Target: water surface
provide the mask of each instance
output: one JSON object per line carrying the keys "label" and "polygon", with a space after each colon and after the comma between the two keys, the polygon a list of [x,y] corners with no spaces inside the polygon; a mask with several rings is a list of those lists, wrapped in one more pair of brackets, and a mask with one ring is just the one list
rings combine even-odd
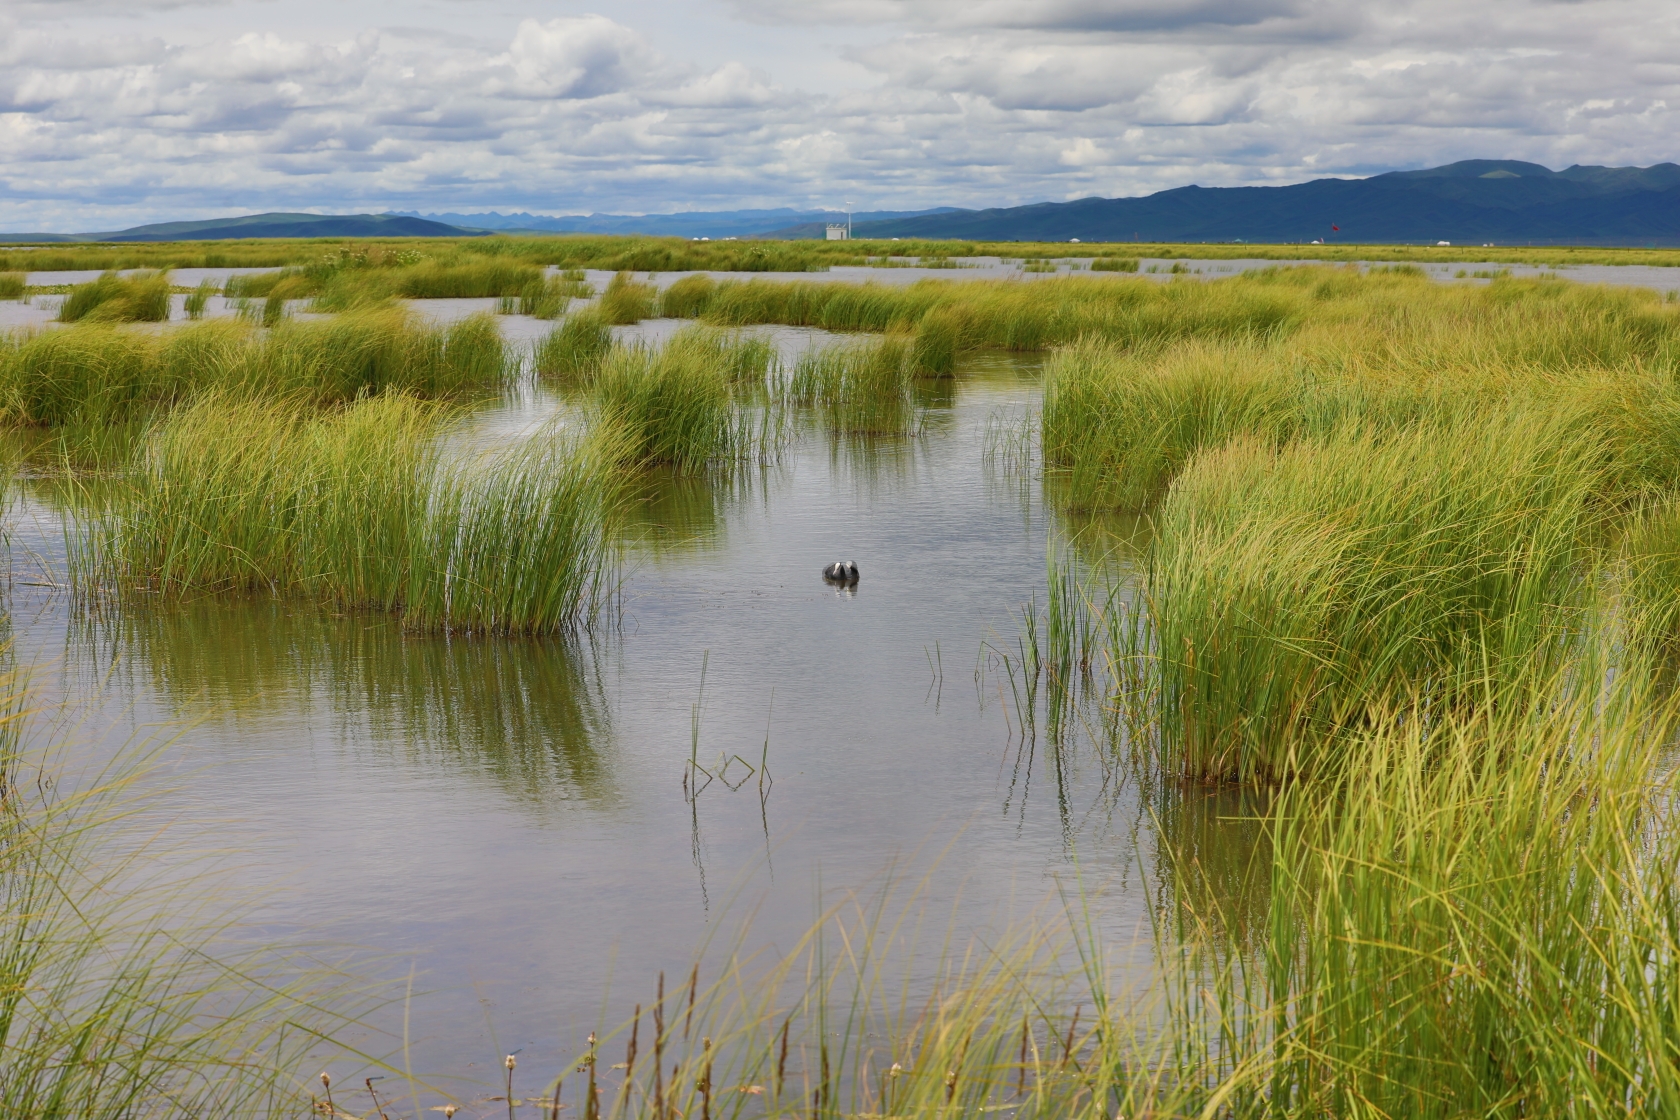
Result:
{"label": "water surface", "polygon": [[[1039,502],[1038,487],[987,456],[992,432],[1029,414],[1038,401],[1041,358],[978,355],[948,385],[928,387],[919,436],[859,442],[805,429],[775,463],[717,479],[663,479],[634,515],[620,614],[574,640],[466,639],[406,634],[394,620],[286,602],[208,599],[177,606],[83,614],[63,591],[59,490],[28,484],[12,509],[13,634],[48,698],[67,703],[81,761],[161,727],[173,737],[146,821],[168,818],[182,852],[211,852],[260,896],[252,922],[265,938],[372,949],[371,974],[419,978],[412,1011],[414,1067],[459,1088],[522,1047],[543,1070],[576,1053],[589,1029],[620,1021],[662,970],[681,975],[709,937],[726,945],[750,917],[745,944],[772,957],[794,945],[823,904],[926,874],[922,904],[960,938],[993,936],[1034,916],[1076,872],[1104,892],[1099,919],[1121,958],[1146,932],[1150,891],[1140,875],[1137,802],[1104,749],[1025,738],[1000,652],[1016,652],[1023,604],[1044,599],[1046,546],[1069,531]],[[564,402],[529,383],[472,418],[469,439],[513,439]],[[697,705],[700,763],[724,776],[691,801],[684,789]],[[855,590],[825,585],[819,569],[843,557],[863,571]],[[825,336],[780,328],[766,331],[789,356]],[[379,1049],[401,1033],[394,1010],[365,1041]],[[771,780],[761,788],[753,770],[767,760]]]}

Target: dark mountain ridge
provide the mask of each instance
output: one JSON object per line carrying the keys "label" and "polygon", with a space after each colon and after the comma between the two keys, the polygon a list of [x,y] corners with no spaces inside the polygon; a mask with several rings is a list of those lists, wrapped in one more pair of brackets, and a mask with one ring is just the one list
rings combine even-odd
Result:
{"label": "dark mountain ridge", "polygon": [[466,229],[414,217],[386,215],[319,215],[303,213],[269,213],[198,221],[148,224],[120,231],[79,234],[0,234],[0,240],[56,242],[152,242],[262,238],[358,237],[455,237],[484,235],[485,231]]}
{"label": "dark mountain ridge", "polygon": [[975,240],[1196,241],[1306,242],[1319,238],[1352,242],[1520,242],[1626,245],[1680,244],[1680,165],[1665,163],[1646,168],[1575,166],[1559,171],[1520,161],[1472,160],[1429,169],[1388,173],[1365,179],[1322,179],[1283,187],[1176,188],[1137,198],[1094,198],[862,223],[854,228],[858,237],[954,238]]}

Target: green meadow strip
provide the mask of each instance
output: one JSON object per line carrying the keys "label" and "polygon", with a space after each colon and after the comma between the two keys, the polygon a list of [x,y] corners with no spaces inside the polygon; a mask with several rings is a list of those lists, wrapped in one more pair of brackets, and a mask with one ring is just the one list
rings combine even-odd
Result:
{"label": "green meadow strip", "polygon": [[471,317],[447,327],[429,327],[399,311],[387,309],[314,322],[282,321],[266,332],[242,322],[218,320],[159,334],[142,334],[99,323],[0,337],[0,421],[12,425],[58,425],[74,421],[110,422],[207,392],[244,390],[282,395],[300,394],[322,403],[344,402],[360,395],[396,391],[439,398],[499,389],[517,367],[489,315]]}

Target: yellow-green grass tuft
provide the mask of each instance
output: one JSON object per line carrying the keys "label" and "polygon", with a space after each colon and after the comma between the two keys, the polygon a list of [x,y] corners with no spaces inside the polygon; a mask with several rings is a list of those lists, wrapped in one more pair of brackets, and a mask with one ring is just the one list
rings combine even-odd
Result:
{"label": "yellow-green grass tuft", "polygon": [[1169,770],[1202,779],[1273,780],[1333,768],[1346,760],[1350,730],[1404,710],[1419,718],[1468,703],[1533,670],[1577,638],[1604,456],[1593,439],[1540,410],[1511,410],[1378,434],[1356,429],[1276,447],[1247,438],[1197,454],[1173,484],[1158,513],[1132,664],[1143,666]]}
{"label": "yellow-green grass tuft", "polygon": [[621,270],[609,283],[598,302],[598,311],[605,322],[615,325],[630,325],[653,315],[657,297],[654,285],[634,281],[632,273]]}
{"label": "yellow-green grass tuft", "polygon": [[582,384],[592,382],[613,343],[612,332],[597,310],[586,308],[567,315],[558,326],[536,344],[534,352],[534,365],[539,375],[561,383]]}
{"label": "yellow-green grass tuft", "polygon": [[170,308],[170,287],[166,273],[139,273],[125,278],[114,272],[107,272],[89,283],[73,286],[61,306],[58,318],[63,322],[93,321],[114,322],[160,322],[168,319]]}

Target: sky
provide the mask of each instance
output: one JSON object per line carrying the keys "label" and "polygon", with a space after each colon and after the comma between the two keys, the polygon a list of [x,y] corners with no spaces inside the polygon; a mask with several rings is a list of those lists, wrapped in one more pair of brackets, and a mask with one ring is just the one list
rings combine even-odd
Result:
{"label": "sky", "polygon": [[1269,185],[1438,165],[1467,157],[1636,166],[1680,159],[1680,4],[1668,0],[552,0],[0,0],[0,230],[82,231],[264,211],[642,213],[767,207],[909,209],[1137,195],[1177,186]]}

